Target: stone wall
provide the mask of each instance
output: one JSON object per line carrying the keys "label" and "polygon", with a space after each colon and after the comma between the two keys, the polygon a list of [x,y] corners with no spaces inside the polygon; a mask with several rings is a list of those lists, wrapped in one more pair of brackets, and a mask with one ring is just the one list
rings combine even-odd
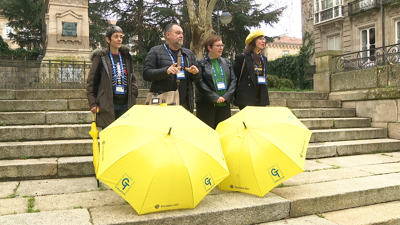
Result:
{"label": "stone wall", "polygon": [[[353,71],[336,73],[328,68],[329,63],[326,63],[327,67],[323,68],[314,75],[314,89],[317,91],[329,92],[329,100],[342,100],[342,108],[355,108],[357,117],[368,117],[372,118],[372,127],[384,127],[388,129],[388,137],[393,138],[400,139],[400,64],[397,64]],[[315,60],[324,60],[320,57]]]}

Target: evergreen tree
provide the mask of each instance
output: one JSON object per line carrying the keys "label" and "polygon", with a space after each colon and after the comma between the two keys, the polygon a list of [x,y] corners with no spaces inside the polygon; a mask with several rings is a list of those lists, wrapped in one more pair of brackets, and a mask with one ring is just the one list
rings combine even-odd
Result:
{"label": "evergreen tree", "polygon": [[42,7],[43,7],[43,0],[0,0],[0,15],[4,16],[8,21],[7,25],[15,30],[15,33],[9,33],[8,38],[12,39],[14,43],[18,43],[22,47],[27,47],[28,49],[37,48],[42,48],[44,43],[42,36],[43,34],[43,24],[45,12]]}

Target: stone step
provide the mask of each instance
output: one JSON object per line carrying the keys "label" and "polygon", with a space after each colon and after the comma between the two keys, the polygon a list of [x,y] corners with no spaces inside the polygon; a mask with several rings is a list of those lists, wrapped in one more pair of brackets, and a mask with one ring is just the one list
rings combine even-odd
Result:
{"label": "stone step", "polygon": [[[0,125],[23,125],[46,124],[86,124],[92,122],[92,114],[88,111],[52,111],[46,112],[40,111],[38,112],[0,112]],[[352,118],[319,118],[299,119],[310,129],[337,128],[344,128],[367,127],[371,126],[371,118],[360,118],[354,117]],[[239,111],[238,109],[232,109],[232,116]]]}
{"label": "stone step", "polygon": [[314,160],[307,160],[305,167],[307,171],[287,180],[283,184],[271,191],[273,193],[291,201],[290,217],[297,217],[314,214],[319,214],[344,209],[400,200],[400,192],[398,191],[400,187],[400,153],[389,153],[387,154],[374,154],[355,156],[346,156]]}
{"label": "stone step", "polygon": [[361,140],[341,141],[331,142],[309,143],[307,154],[307,159],[320,158],[339,156],[366,154],[381,152],[387,152],[400,151],[400,140],[394,139],[384,138],[386,139],[375,139]]}
{"label": "stone step", "polygon": [[[7,100],[34,100],[67,99],[86,99],[87,97],[85,89],[26,89],[24,90],[0,90],[0,99]],[[316,100],[328,100],[329,94],[320,92],[288,92],[274,91],[270,91],[269,94],[270,99],[281,99]],[[148,89],[139,89],[138,97],[141,98],[145,97],[149,91]]]}
{"label": "stone step", "polygon": [[353,128],[370,127],[371,125],[371,118],[365,118],[352,117],[348,118],[314,118],[300,119],[301,122],[310,129],[323,129],[342,128]]}
{"label": "stone step", "polygon": [[313,109],[292,109],[292,112],[299,118],[326,118],[355,117],[356,115],[356,110],[352,108],[315,108]]}
{"label": "stone step", "polygon": [[41,158],[58,157],[81,156],[87,156],[92,155],[92,146],[93,140],[89,139],[73,140],[69,139],[69,140],[38,141],[14,142],[0,142],[0,159],[26,159]]}
{"label": "stone step", "polygon": [[337,224],[344,225],[373,225],[377,224],[382,225],[396,225],[400,224],[400,201],[394,201],[392,202],[384,203],[355,208],[335,211],[333,212],[323,213],[322,216],[327,220]]}
{"label": "stone step", "polygon": [[89,107],[87,99],[58,99],[56,100],[0,100],[0,112],[20,112],[43,111],[79,111],[83,110],[84,111],[88,111]]}
{"label": "stone step", "polygon": [[312,134],[313,133],[311,137],[310,142],[324,142],[354,140],[370,139],[381,138],[386,138],[387,136],[387,129],[383,128],[349,128],[345,129],[336,129],[316,130],[312,130]]}
{"label": "stone step", "polygon": [[[264,198],[238,193],[221,192],[216,188],[208,195],[193,209],[187,209],[146,214],[139,216],[129,204],[115,192],[106,187],[97,188],[96,178],[76,178],[74,179],[59,179],[12,182],[4,182],[4,192],[16,197],[5,199],[0,199],[0,204],[3,208],[0,212],[0,224],[104,224],[108,225],[115,224],[175,224],[179,225],[194,224],[254,224],[262,222],[278,220],[288,216],[290,202],[273,194],[267,194]],[[41,210],[36,213],[26,213],[28,206],[28,199],[21,196],[28,196],[35,201],[32,210]],[[64,217],[72,217],[67,219]],[[80,223],[85,221],[88,223]]]}
{"label": "stone step", "polygon": [[86,124],[92,122],[92,114],[88,111],[60,111],[58,112],[0,112],[0,125],[24,125],[45,124]]}
{"label": "stone step", "polygon": [[90,124],[85,124],[81,125],[75,124],[73,125],[35,125],[13,126],[0,126],[0,142],[10,142],[29,141],[52,140],[57,140],[80,139],[86,139],[91,138],[89,132],[91,129]]}
{"label": "stone step", "polygon": [[0,160],[0,180],[5,181],[19,180],[38,179],[45,179],[61,177],[71,177],[94,176],[93,157],[91,156],[81,156],[77,157],[71,157],[51,158],[29,159],[4,160]]}
{"label": "stone step", "polygon": [[[86,139],[90,138],[89,132],[90,130],[90,124],[68,124],[64,125],[33,125],[11,126],[0,126],[0,142],[10,142],[29,141],[52,140],[81,139]],[[328,129],[312,130],[313,133],[309,142],[317,142],[338,141],[383,138],[387,138],[387,129],[383,128],[347,128],[343,129]]]}
{"label": "stone step", "polygon": [[291,108],[340,108],[341,106],[341,101],[339,100],[287,100],[286,103],[287,101],[286,107]]}
{"label": "stone step", "polygon": [[315,92],[291,92],[271,91],[269,92],[268,92],[270,100],[271,99],[287,99],[294,100],[292,99],[305,100],[328,100],[329,96],[329,93]]}

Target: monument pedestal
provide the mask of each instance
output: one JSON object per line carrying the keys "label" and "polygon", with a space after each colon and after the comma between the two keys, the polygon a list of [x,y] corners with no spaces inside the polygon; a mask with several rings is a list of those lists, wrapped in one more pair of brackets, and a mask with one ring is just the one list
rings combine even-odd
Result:
{"label": "monument pedestal", "polygon": [[88,6],[88,0],[45,0],[47,11],[45,19],[46,23],[46,46],[44,60],[61,61],[59,60],[68,61],[81,61],[85,60],[88,61],[91,52],[89,42],[89,29]]}

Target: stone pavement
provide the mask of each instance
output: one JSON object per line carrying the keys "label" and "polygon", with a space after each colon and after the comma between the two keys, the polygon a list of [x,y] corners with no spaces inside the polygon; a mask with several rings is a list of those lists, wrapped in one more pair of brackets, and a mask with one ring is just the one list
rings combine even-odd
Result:
{"label": "stone pavement", "polygon": [[[98,189],[95,177],[16,181],[4,182],[0,183],[0,224],[124,224],[255,224],[259,223],[267,225],[289,224],[304,225],[316,224],[320,225],[341,224],[345,225],[386,224],[398,224],[400,217],[400,152],[326,158],[306,161],[306,171],[286,181],[262,198],[256,196],[240,193],[220,191],[216,188],[194,209],[181,210],[147,214],[139,216],[129,204],[115,192],[103,184]],[[29,207],[30,199],[33,203]],[[34,212],[28,214],[29,209]]]}

